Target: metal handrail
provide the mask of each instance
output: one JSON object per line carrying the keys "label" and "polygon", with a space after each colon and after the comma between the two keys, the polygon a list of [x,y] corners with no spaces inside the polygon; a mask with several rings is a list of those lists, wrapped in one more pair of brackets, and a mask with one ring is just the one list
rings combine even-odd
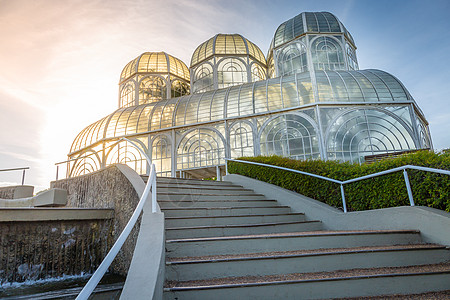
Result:
{"label": "metal handrail", "polygon": [[20,168],[14,168],[4,169],[0,169],[0,172],[9,171],[14,171],[23,170],[22,178],[22,182],[21,185],[24,185],[25,175],[26,170],[28,170],[31,168],[29,167],[22,167]]}
{"label": "metal handrail", "polygon": [[128,237],[142,211],[151,189],[152,203],[152,213],[157,212],[156,192],[156,168],[144,151],[135,143],[125,138],[120,139],[125,140],[129,142],[139,150],[144,156],[147,162],[151,167],[150,175],[142,195],[135,210],[132,215],[127,224],[118,238],[102,262],[77,297],[76,300],[87,300],[109,267]]}
{"label": "metal handrail", "polygon": [[[318,175],[302,171],[277,166],[254,162],[234,159],[229,159],[225,158],[226,161],[232,161],[274,168],[287,171],[309,176],[321,179],[340,184],[342,202],[343,204],[343,209],[346,214],[347,208],[344,189],[344,184],[347,184],[380,176],[396,172],[403,171],[404,179],[407,190],[410,206],[415,206],[412,191],[407,173],[407,169],[412,169],[417,170],[437,173],[446,175],[450,175],[450,171],[446,170],[424,167],[411,165],[407,165],[371,174],[348,180],[342,181]],[[228,165],[226,168],[226,173],[228,176]]]}

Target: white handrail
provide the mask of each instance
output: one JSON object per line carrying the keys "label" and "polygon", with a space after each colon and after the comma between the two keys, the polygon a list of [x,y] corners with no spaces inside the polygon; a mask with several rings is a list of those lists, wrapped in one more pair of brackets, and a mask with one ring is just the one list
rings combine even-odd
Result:
{"label": "white handrail", "polygon": [[121,140],[126,140],[137,148],[144,156],[151,168],[150,174],[143,193],[136,208],[124,229],[102,262],[77,297],[76,300],[87,300],[104,275],[125,242],[136,222],[150,193],[150,189],[152,189],[152,213],[157,212],[156,193],[156,167],[142,149],[135,143],[123,137]]}
{"label": "white handrail", "polygon": [[[407,190],[409,200],[411,206],[415,206],[412,192],[409,180],[406,169],[411,169],[424,171],[437,173],[446,175],[450,175],[450,171],[446,170],[424,167],[411,165],[407,165],[383,171],[371,174],[348,180],[342,181],[318,175],[293,169],[260,163],[248,161],[233,159],[229,159],[225,158],[226,161],[232,161],[250,164],[274,168],[305,175],[329,181],[340,184],[342,203],[343,201],[343,209],[346,214],[347,210],[344,189],[343,185],[346,184],[379,176],[387,174],[396,172],[403,171],[404,179]],[[228,165],[225,172],[228,174]]]}

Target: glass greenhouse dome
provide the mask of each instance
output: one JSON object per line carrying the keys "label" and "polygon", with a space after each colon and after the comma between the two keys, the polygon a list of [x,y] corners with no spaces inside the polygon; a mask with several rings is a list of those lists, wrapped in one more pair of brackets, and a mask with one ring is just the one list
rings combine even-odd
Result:
{"label": "glass greenhouse dome", "polygon": [[[159,176],[215,177],[217,165],[223,169],[225,158],[274,154],[300,159],[328,159],[363,163],[366,156],[432,147],[427,121],[411,95],[397,78],[381,70],[359,70],[353,38],[338,19],[328,12],[315,13],[302,13],[280,25],[276,31],[268,55],[268,63],[258,47],[240,35],[219,34],[198,46],[192,56],[190,72],[183,62],[163,52],[145,53],[127,64],[122,72],[119,84],[119,109],[85,128],[75,139],[70,150],[68,176],[76,176],[97,170],[115,163],[126,163],[142,175],[148,172],[145,160],[135,148],[124,141],[111,147],[122,136],[138,143],[156,165]],[[127,86],[131,86],[131,101],[124,97]],[[193,93],[189,95],[189,85]]]}

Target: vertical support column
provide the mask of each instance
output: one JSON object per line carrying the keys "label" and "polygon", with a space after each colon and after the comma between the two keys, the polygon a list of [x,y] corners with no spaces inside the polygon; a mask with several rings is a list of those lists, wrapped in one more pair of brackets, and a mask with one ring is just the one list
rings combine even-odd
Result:
{"label": "vertical support column", "polygon": [[[57,165],[56,168],[56,182],[58,180],[59,170],[59,165]],[[23,183],[22,184],[23,186]]]}
{"label": "vertical support column", "polygon": [[403,172],[405,182],[407,190],[408,196],[410,203],[411,206],[415,206],[415,204],[413,198],[412,190],[410,184],[408,175],[406,169],[404,169]]}
{"label": "vertical support column", "polygon": [[177,162],[176,143],[176,136],[175,131],[173,128],[171,131],[172,138],[171,147],[171,177],[175,178],[176,176]]}
{"label": "vertical support column", "polygon": [[320,133],[318,134],[319,144],[319,150],[321,158],[321,159],[326,160],[327,160],[327,152],[326,150],[324,138],[325,138],[325,132],[323,129],[321,120],[320,109],[318,105],[316,104],[314,108],[315,111],[316,121],[318,125],[318,129]]}
{"label": "vertical support column", "polygon": [[344,213],[347,213],[347,209],[344,190],[343,184],[340,184],[341,194],[341,195],[343,206]]}
{"label": "vertical support column", "polygon": [[25,175],[25,170],[26,172],[25,168],[23,171],[22,178],[22,185],[24,185]]}
{"label": "vertical support column", "polygon": [[155,164],[152,164],[151,169],[151,173],[149,174],[154,174],[152,181],[152,213],[156,213],[158,211],[156,210],[157,204],[157,195],[156,176],[156,171]]}
{"label": "vertical support column", "polygon": [[220,166],[218,166],[220,165],[216,166],[216,181],[222,181],[221,174]]}

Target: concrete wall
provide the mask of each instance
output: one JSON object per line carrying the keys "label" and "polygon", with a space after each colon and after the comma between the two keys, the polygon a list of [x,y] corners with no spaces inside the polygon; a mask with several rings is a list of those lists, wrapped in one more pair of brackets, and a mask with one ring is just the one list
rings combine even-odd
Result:
{"label": "concrete wall", "polygon": [[294,212],[301,212],[305,213],[306,217],[311,220],[322,220],[325,229],[334,230],[372,230],[395,229],[410,229],[419,230],[425,242],[436,243],[450,246],[450,213],[431,208],[416,206],[396,207],[383,209],[364,211],[344,213],[340,210],[327,205],[323,203],[307,197],[279,187],[274,185],[243,176],[234,174],[223,177],[228,181],[241,185],[258,193],[264,194],[267,198],[277,200],[280,204],[290,206]]}
{"label": "concrete wall", "polygon": [[[110,208],[114,209],[114,217],[112,225],[112,234],[114,242],[120,234],[130,218],[139,200],[138,192],[134,186],[121,170],[128,170],[129,168],[123,165],[114,165],[99,171],[82,176],[55,181],[51,183],[51,187],[64,189],[68,191],[68,196],[67,207],[102,208]],[[133,230],[111,266],[110,270],[117,274],[126,275],[131,261],[139,230],[140,220],[137,223]],[[135,181],[140,180],[143,186],[145,185],[136,173]]]}
{"label": "concrete wall", "polygon": [[83,272],[92,272],[99,264],[112,243],[112,210],[84,210],[17,208],[15,209],[0,209],[0,284],[7,282],[17,282],[69,275],[79,274]]}
{"label": "concrete wall", "polygon": [[33,196],[34,188],[33,186],[23,185],[19,185],[21,186],[12,186],[0,187],[0,199],[14,199],[31,197]]}

